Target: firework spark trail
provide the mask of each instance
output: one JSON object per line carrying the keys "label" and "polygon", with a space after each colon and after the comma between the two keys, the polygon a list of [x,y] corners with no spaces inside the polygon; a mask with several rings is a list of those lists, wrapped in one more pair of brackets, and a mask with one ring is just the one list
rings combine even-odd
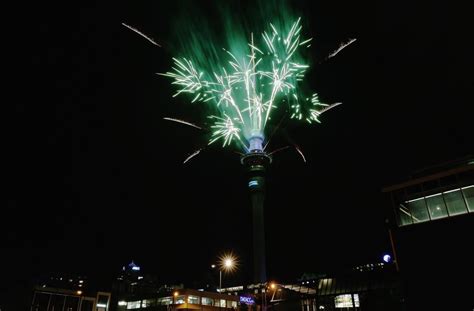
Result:
{"label": "firework spark trail", "polygon": [[161,45],[157,43],[151,38],[141,32],[135,28],[132,27],[124,23],[121,24],[146,39],[153,44],[159,47],[161,47]]}
{"label": "firework spark trail", "polygon": [[183,164],[187,163],[189,161],[194,157],[198,155],[203,149],[204,148],[201,148],[197,150],[189,156],[183,161]]}
{"label": "firework spark trail", "polygon": [[341,102],[337,102],[339,103],[335,103],[330,105],[323,109],[319,111],[319,114],[321,114],[333,108],[342,104]]}
{"label": "firework spark trail", "polygon": [[186,125],[202,130],[202,128],[192,123],[182,120],[168,117],[167,117],[165,117],[162,119],[170,121],[175,122]]}
{"label": "firework spark trail", "polygon": [[342,50],[351,44],[356,41],[355,37],[354,39],[350,39],[349,41],[345,43],[341,43],[338,49],[332,53],[326,58],[329,59],[335,56]]}
{"label": "firework spark trail", "polygon": [[306,163],[306,159],[303,153],[300,148],[296,145],[294,145],[294,147],[300,155],[305,163]]}
{"label": "firework spark trail", "polygon": [[280,121],[274,129],[271,134],[267,140],[267,141],[264,147],[263,146],[263,150],[267,150],[266,149],[270,142],[273,137],[277,131],[280,127],[283,122],[286,118],[286,115],[284,115],[281,119]]}
{"label": "firework spark trail", "polygon": [[291,147],[289,146],[283,146],[285,147],[281,147],[276,149],[269,153],[268,154],[268,155],[272,155],[276,153],[287,149]]}

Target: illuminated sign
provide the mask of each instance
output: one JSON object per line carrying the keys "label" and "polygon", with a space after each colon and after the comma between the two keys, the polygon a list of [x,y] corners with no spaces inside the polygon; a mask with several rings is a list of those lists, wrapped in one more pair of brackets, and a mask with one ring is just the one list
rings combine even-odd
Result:
{"label": "illuminated sign", "polygon": [[244,296],[240,296],[240,303],[243,303],[248,305],[255,304],[255,302],[253,298],[251,297]]}
{"label": "illuminated sign", "polygon": [[253,180],[249,182],[249,187],[258,186],[258,181]]}

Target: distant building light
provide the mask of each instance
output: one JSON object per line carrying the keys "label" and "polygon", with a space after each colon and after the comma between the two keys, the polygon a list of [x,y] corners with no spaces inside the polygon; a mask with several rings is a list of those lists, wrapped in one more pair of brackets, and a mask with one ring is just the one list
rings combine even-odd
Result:
{"label": "distant building light", "polygon": [[248,185],[249,185],[249,187],[259,186],[258,185],[258,181],[254,180],[253,180],[251,181],[250,181]]}
{"label": "distant building light", "polygon": [[385,254],[383,257],[383,261],[387,263],[389,263],[391,260],[391,256],[389,254]]}
{"label": "distant building light", "polygon": [[132,270],[136,271],[140,271],[140,267],[138,266],[134,266],[133,265]]}
{"label": "distant building light", "polygon": [[118,304],[120,306],[126,306],[127,304],[127,302],[125,301],[119,301]]}
{"label": "distant building light", "polygon": [[138,280],[144,279],[143,278],[143,276],[138,276]]}
{"label": "distant building light", "polygon": [[97,307],[101,308],[105,308],[108,306],[105,304],[99,303],[98,302]]}
{"label": "distant building light", "polygon": [[79,282],[81,285],[84,281],[83,280],[79,280]]}
{"label": "distant building light", "polygon": [[81,292],[83,291],[80,290],[76,291],[76,293],[77,295],[81,295],[83,293]]}
{"label": "distant building light", "polygon": [[84,285],[80,284],[77,286],[81,287]]}

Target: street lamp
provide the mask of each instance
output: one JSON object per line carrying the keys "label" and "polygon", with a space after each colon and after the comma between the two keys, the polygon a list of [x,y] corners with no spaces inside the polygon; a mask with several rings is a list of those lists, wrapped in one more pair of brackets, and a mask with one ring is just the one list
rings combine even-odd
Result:
{"label": "street lamp", "polygon": [[173,297],[172,306],[173,310],[176,310],[177,308],[176,304],[177,302],[176,300],[179,294],[176,290],[174,293],[173,291]]}
{"label": "street lamp", "polygon": [[[228,273],[233,271],[236,269],[237,265],[237,260],[236,256],[231,253],[229,253],[223,255],[219,257],[219,292],[221,292],[222,288],[222,272]],[[212,264],[210,268],[216,268],[216,264]]]}

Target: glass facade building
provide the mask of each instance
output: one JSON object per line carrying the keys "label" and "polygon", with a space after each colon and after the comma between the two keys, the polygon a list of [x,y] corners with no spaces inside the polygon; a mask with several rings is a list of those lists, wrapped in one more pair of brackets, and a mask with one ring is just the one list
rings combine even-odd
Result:
{"label": "glass facade building", "polygon": [[474,159],[470,157],[418,171],[409,180],[383,189],[386,196],[388,235],[391,245],[393,258],[403,278],[407,310],[466,310],[473,309],[472,288],[461,284],[465,284],[465,276],[474,275],[474,267],[466,255],[471,246],[474,233]]}
{"label": "glass facade building", "polygon": [[474,212],[474,165],[472,161],[466,161],[459,166],[450,168],[436,173],[413,179],[403,183],[385,188],[383,191],[389,193],[393,212],[396,224],[400,227],[410,225],[472,213]]}

